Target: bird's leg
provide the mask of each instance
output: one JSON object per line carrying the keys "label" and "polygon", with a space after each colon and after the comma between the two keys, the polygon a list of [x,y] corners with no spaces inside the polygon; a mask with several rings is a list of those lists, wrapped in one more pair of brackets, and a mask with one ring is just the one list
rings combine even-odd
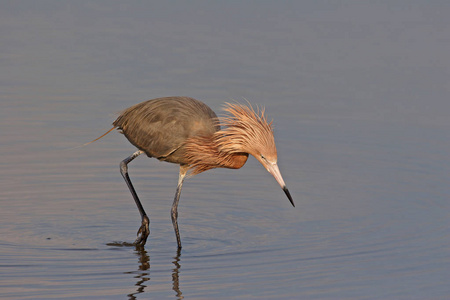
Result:
{"label": "bird's leg", "polygon": [[150,234],[149,225],[150,221],[142,205],[132,184],[128,174],[128,169],[127,164],[144,152],[139,150],[134,153],[125,159],[120,163],[120,171],[130,191],[139,210],[142,219],[142,223],[139,229],[137,234],[138,236],[134,243],[136,245],[142,246],[145,245],[147,238]]}
{"label": "bird's leg", "polygon": [[174,200],[171,210],[171,214],[172,220],[173,225],[177,240],[178,248],[180,249],[182,248],[181,243],[178,226],[177,220],[178,216],[178,212],[177,210],[180,196],[182,187],[185,177],[187,173],[188,167],[187,165],[181,165],[180,168],[178,183]]}

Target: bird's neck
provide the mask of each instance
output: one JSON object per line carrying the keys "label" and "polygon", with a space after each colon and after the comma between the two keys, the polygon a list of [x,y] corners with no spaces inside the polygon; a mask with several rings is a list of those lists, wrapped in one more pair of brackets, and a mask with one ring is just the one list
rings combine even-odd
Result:
{"label": "bird's neck", "polygon": [[220,157],[222,158],[220,167],[224,168],[237,169],[241,168],[246,162],[248,158],[248,153],[241,153],[243,152],[237,153],[230,153],[220,152]]}
{"label": "bird's neck", "polygon": [[192,171],[192,174],[197,174],[213,168],[224,168],[239,169],[245,164],[248,158],[248,153],[240,152],[230,152],[220,151],[215,141],[212,137],[197,137],[189,139],[185,146],[186,150],[186,157],[187,163]]}

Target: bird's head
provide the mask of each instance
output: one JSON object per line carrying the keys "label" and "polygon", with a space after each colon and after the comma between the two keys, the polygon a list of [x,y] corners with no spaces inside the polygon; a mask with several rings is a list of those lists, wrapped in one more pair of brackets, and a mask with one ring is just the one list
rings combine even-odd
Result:
{"label": "bird's head", "polygon": [[285,193],[292,205],[295,206],[292,198],[280,173],[277,163],[277,152],[273,133],[272,122],[268,122],[264,114],[264,109],[255,111],[252,107],[238,104],[232,104],[228,103],[224,110],[230,114],[222,120],[222,125],[227,126],[218,133],[220,137],[219,147],[221,151],[225,151],[231,153],[248,153],[255,157],[264,167],[274,177]]}

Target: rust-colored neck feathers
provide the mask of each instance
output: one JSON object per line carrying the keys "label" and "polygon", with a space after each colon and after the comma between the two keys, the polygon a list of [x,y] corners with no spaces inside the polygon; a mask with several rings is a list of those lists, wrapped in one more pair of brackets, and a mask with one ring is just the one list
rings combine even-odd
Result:
{"label": "rust-colored neck feathers", "polygon": [[224,110],[229,114],[221,120],[222,129],[216,132],[211,136],[196,137],[189,139],[186,143],[186,158],[192,175],[198,174],[207,170],[215,168],[230,168],[237,169],[242,167],[247,160],[249,154],[259,158],[263,152],[266,157],[276,160],[277,154],[273,135],[272,122],[268,122],[264,114],[264,109],[257,112],[250,106],[227,103]]}

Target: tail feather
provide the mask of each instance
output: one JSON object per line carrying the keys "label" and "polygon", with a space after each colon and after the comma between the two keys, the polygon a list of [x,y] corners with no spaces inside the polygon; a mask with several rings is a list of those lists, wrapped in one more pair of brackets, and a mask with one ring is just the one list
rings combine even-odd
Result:
{"label": "tail feather", "polygon": [[102,138],[108,134],[113,130],[116,128],[114,127],[113,127],[105,133],[99,137],[91,141],[75,147],[69,149],[67,150],[72,150],[80,148],[88,145]]}

